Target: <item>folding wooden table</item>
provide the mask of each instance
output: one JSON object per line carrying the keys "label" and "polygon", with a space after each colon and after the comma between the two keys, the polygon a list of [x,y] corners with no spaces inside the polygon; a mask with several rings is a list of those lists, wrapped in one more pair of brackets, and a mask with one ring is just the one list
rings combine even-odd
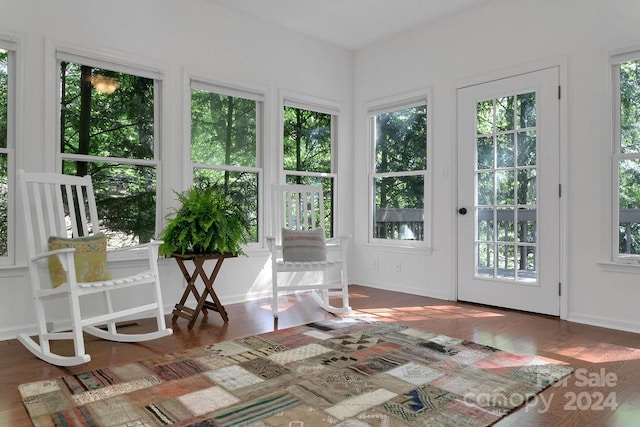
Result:
{"label": "folding wooden table", "polygon": [[[179,303],[175,305],[172,318],[172,323],[175,323],[179,316],[189,320],[188,329],[192,328],[200,312],[202,312],[205,318],[208,314],[208,310],[216,311],[220,314],[225,323],[228,322],[228,316],[226,311],[217,296],[214,290],[213,285],[224,260],[236,256],[231,254],[199,254],[185,255],[175,254],[171,256],[176,259],[178,265],[187,283],[186,287]],[[207,275],[204,269],[204,263],[208,260],[217,260],[211,275]],[[195,308],[189,308],[184,305],[191,294],[195,297],[197,304]],[[201,294],[195,285],[199,278],[204,286]],[[190,273],[185,263],[189,261],[193,262],[194,268]],[[211,301],[206,300],[209,295],[211,297]]]}

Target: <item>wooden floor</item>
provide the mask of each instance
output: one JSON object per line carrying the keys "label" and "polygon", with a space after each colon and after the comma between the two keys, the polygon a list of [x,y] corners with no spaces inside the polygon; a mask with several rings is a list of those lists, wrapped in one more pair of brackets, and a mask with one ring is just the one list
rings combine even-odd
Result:
{"label": "wooden floor", "polygon": [[[575,368],[575,373],[560,386],[547,389],[530,405],[511,415],[499,425],[528,426],[625,427],[640,426],[640,335],[572,323],[549,317],[462,303],[451,302],[357,286],[351,286],[351,302],[355,313],[380,320],[401,322],[415,327],[520,353],[535,354],[567,364]],[[71,368],[59,368],[40,361],[14,340],[0,342],[0,426],[18,427],[31,425],[18,393],[17,386],[22,383],[52,378],[110,366],[115,366],[188,347],[199,346],[302,324],[331,317],[303,295],[282,297],[282,310],[278,322],[274,322],[268,300],[226,306],[230,321],[224,325],[218,313],[210,313],[208,320],[198,320],[190,332],[186,327],[186,320],[180,319],[173,325],[175,335],[143,344],[119,344],[88,338],[87,350],[93,358],[89,364]],[[150,322],[142,321],[131,327],[132,332],[149,329]]]}

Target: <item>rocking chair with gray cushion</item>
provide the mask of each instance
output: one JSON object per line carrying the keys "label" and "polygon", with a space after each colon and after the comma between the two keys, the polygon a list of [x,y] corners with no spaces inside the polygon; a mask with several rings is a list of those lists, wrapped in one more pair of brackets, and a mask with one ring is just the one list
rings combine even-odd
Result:
{"label": "rocking chair with gray cushion", "polygon": [[[272,309],[274,317],[278,317],[279,312],[278,295],[283,292],[288,293],[301,290],[310,291],[313,298],[322,308],[332,313],[345,313],[351,310],[349,303],[347,268],[347,254],[348,236],[331,239],[325,239],[323,191],[322,186],[299,185],[282,185],[274,187],[274,217],[275,221],[274,232],[280,236],[265,238],[271,254],[273,296],[272,301]],[[294,284],[293,276],[297,273],[316,272],[313,283],[302,282]],[[329,298],[336,297],[341,299],[341,305],[332,305]]]}
{"label": "rocking chair with gray cushion", "polygon": [[[159,241],[137,246],[107,251],[106,235],[101,232],[91,178],[52,173],[30,173],[20,170],[18,174],[22,199],[29,264],[29,273],[37,324],[37,341],[27,334],[18,334],[18,340],[37,357],[54,365],[71,366],[89,362],[91,357],[85,350],[83,331],[103,339],[122,342],[140,342],[167,336],[173,333],[172,329],[166,328],[157,262]],[[106,263],[112,252],[121,252],[124,259],[142,259],[147,264],[143,271],[124,277],[111,277]],[[157,329],[149,333],[135,334],[120,333],[116,322],[146,317],[156,317]],[[54,340],[73,340],[74,355],[58,354],[52,351],[50,342]],[[127,293],[139,287],[143,288],[132,295]],[[142,299],[146,300],[141,305],[134,302]],[[68,314],[63,313],[66,306]]]}

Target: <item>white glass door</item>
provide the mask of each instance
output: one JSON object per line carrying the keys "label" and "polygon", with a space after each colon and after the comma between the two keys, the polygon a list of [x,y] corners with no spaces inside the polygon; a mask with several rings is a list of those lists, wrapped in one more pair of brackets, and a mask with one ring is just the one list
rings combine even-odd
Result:
{"label": "white glass door", "polygon": [[559,315],[559,124],[558,69],[553,68],[459,89],[458,97],[458,300],[493,305],[553,315]]}

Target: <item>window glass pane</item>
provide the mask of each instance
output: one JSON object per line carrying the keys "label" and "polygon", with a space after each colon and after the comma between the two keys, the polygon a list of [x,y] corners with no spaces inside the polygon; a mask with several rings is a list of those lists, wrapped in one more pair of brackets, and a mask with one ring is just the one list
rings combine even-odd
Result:
{"label": "window glass pane", "polygon": [[623,153],[636,153],[640,152],[640,60],[627,62],[620,65],[620,150]]}
{"label": "window glass pane", "polygon": [[285,170],[331,173],[331,127],[332,115],[299,108],[284,106],[284,129],[283,166]]}
{"label": "window glass pane", "polygon": [[0,256],[4,257],[8,256],[8,172],[8,159],[6,154],[0,153]]}
{"label": "window glass pane", "polygon": [[640,159],[629,159],[620,161],[619,168],[619,254],[640,255]]}
{"label": "window glass pane", "polygon": [[382,114],[375,116],[375,169],[376,173],[382,173],[404,171],[426,170],[427,166],[427,116],[426,105],[401,110]]}
{"label": "window glass pane", "polygon": [[333,177],[304,176],[294,175],[287,175],[285,179],[286,184],[323,185],[323,203],[325,214],[325,231],[328,238],[334,236],[333,211],[334,181]]}
{"label": "window glass pane", "polygon": [[238,205],[242,206],[245,213],[245,218],[248,222],[249,236],[247,241],[254,242],[258,242],[258,187],[259,177],[258,173],[252,172],[234,172],[211,169],[194,169],[194,185],[213,185],[224,189],[235,200]]}
{"label": "window glass pane", "polygon": [[[155,238],[157,178],[155,165],[135,164],[136,160],[148,161],[155,159],[154,146],[155,129],[154,80],[130,74],[68,62],[60,62],[61,101],[60,149],[63,159],[62,169],[65,174],[81,176],[88,175],[92,177],[101,229],[107,234],[109,248],[147,242]],[[83,156],[104,157],[100,162],[94,159],[80,160],[65,158],[67,154]],[[134,164],[119,162],[113,158],[130,159]]]}
{"label": "window glass pane", "polygon": [[121,247],[133,244],[148,242],[155,237],[156,187],[156,172],[155,167],[111,163],[93,162],[63,161],[63,173],[71,175],[78,175],[89,174],[92,178],[101,229],[108,237],[110,247]]}
{"label": "window glass pane", "polygon": [[256,101],[252,100],[218,94],[206,91],[193,89],[191,93],[191,159],[193,163],[217,165],[227,165],[256,167]]}
{"label": "window glass pane", "polygon": [[61,105],[62,153],[149,160],[154,158],[154,80],[129,74],[72,63],[61,62],[61,80],[62,96]]}
{"label": "window glass pane", "polygon": [[384,239],[424,241],[424,176],[419,174],[414,176],[374,178],[375,194],[374,231],[374,238]]}
{"label": "window glass pane", "polygon": [[8,113],[8,54],[7,50],[0,49],[0,148],[7,148],[7,137],[8,133],[7,131],[8,125],[7,121]]}

